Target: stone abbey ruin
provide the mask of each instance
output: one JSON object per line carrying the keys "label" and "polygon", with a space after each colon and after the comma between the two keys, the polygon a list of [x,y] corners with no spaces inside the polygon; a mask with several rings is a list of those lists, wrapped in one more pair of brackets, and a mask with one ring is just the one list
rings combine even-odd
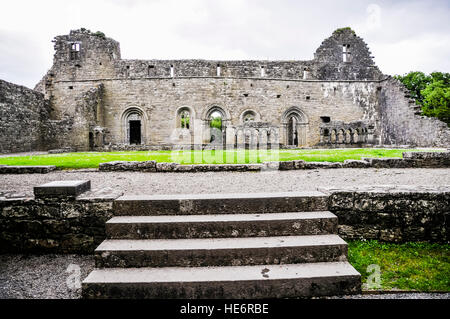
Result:
{"label": "stone abbey ruin", "polygon": [[420,108],[410,97],[407,89],[395,79],[382,73],[375,64],[367,45],[349,27],[337,30],[319,46],[312,60],[299,61],[221,61],[199,60],[122,60],[118,42],[103,35],[82,29],[54,38],[55,52],[53,66],[33,90],[0,80],[0,153],[68,148],[74,150],[169,149],[175,146],[204,147],[211,145],[222,147],[319,147],[324,148],[387,145],[434,146],[449,147],[450,131],[446,124],[436,119],[422,116]]}

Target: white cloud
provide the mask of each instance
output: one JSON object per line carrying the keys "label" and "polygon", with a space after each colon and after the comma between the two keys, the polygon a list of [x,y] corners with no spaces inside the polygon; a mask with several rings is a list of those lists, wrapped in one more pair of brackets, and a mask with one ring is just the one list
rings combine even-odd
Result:
{"label": "white cloud", "polygon": [[343,0],[338,1],[328,0],[305,1],[285,0],[132,0],[81,0],[75,1],[45,0],[2,1],[0,5],[0,78],[30,87],[34,86],[51,66],[53,54],[52,37],[83,27],[95,31],[99,30],[120,42],[123,58],[150,59],[200,58],[207,59],[243,59],[304,60],[311,59],[316,48],[335,28],[350,26],[365,39],[376,58],[377,64],[384,73],[393,74],[417,70],[428,72],[435,70],[450,71],[448,59],[450,48],[449,4],[445,1]]}

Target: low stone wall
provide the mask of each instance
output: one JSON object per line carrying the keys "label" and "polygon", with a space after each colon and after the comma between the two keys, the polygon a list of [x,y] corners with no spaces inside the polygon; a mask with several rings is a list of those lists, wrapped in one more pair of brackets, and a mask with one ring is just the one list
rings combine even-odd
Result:
{"label": "low stone wall", "polygon": [[[23,198],[11,193],[0,193],[0,253],[75,253],[90,254],[106,238],[105,229],[105,222],[113,216],[113,203],[123,192],[114,192],[109,188],[84,193],[78,196],[42,196],[35,198]],[[346,189],[319,189],[328,194],[328,209],[338,216],[339,233],[345,240],[372,239],[389,242],[424,241],[449,243],[450,186],[446,187],[429,188],[413,186],[383,186]]]}
{"label": "low stone wall", "polygon": [[246,171],[279,170],[311,169],[330,168],[446,168],[450,167],[450,152],[404,152],[402,158],[364,158],[361,160],[346,160],[343,162],[307,162],[303,160],[298,160],[275,162],[267,162],[260,164],[201,164],[183,165],[175,163],[158,163],[155,161],[118,161],[102,163],[98,166],[100,171],[130,171],[153,172],[195,172],[218,171]]}
{"label": "low stone wall", "polygon": [[113,216],[112,208],[113,200],[121,195],[121,193],[115,193],[109,190],[100,190],[96,192],[89,192],[75,198],[66,197],[40,198],[4,198],[0,193],[0,253],[80,253],[85,254],[92,253],[97,246],[105,239],[105,222]]}
{"label": "low stone wall", "polygon": [[432,188],[413,186],[409,187],[403,186],[381,186],[379,187],[365,187],[345,190],[327,189],[321,190],[329,193],[329,210],[338,216],[339,233],[345,240],[362,239],[373,239],[390,242],[422,241],[439,242],[449,242],[450,194],[450,187],[442,187]]}
{"label": "low stone wall", "polygon": [[100,163],[99,168],[100,171],[129,171],[152,172],[195,172],[218,171],[259,171],[263,168],[264,164],[206,164],[184,165],[176,163],[158,163],[154,161],[113,161],[114,162]]}
{"label": "low stone wall", "polygon": [[42,174],[48,173],[52,171],[56,170],[56,166],[51,165],[49,166],[14,166],[0,165],[0,174],[31,174],[35,173]]}

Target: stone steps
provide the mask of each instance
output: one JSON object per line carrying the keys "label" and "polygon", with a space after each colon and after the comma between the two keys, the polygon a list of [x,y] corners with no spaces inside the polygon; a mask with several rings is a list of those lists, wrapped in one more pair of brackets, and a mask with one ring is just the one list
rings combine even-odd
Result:
{"label": "stone steps", "polygon": [[229,298],[238,299],[271,298],[291,298],[360,293],[360,275],[348,262],[328,262],[326,263],[312,263],[276,265],[233,266],[211,267],[178,267],[156,268],[113,268],[97,269],[91,272],[83,282],[83,288],[82,293],[84,298],[147,298],[170,299],[175,298],[198,299]]}
{"label": "stone steps", "polygon": [[203,215],[172,215],[150,216],[122,216],[114,217],[106,222],[106,232],[109,239],[160,239],[193,238],[241,237],[270,236],[309,235],[320,235],[337,233],[337,217],[329,211],[317,211],[315,212],[275,213],[255,214],[225,214]]}
{"label": "stone steps", "polygon": [[95,250],[96,267],[190,267],[213,266],[250,265],[287,264],[315,262],[346,261],[347,245],[338,235],[315,235],[313,236],[290,236],[268,237],[190,239],[118,240],[106,240]]}
{"label": "stone steps", "polygon": [[323,211],[327,210],[327,196],[323,193],[315,191],[301,192],[270,193],[226,194],[205,194],[183,195],[137,195],[123,196],[114,201],[113,208],[116,216],[172,215],[228,214],[255,213],[296,212],[307,211]]}
{"label": "stone steps", "polygon": [[294,192],[269,194],[215,194],[185,195],[123,196],[113,203],[114,216],[106,224],[107,238],[95,251],[96,268],[82,283],[83,297],[88,298],[271,298],[304,297],[359,293],[361,289],[360,275],[347,261],[347,245],[337,234],[337,217],[327,210],[328,197],[322,192]]}

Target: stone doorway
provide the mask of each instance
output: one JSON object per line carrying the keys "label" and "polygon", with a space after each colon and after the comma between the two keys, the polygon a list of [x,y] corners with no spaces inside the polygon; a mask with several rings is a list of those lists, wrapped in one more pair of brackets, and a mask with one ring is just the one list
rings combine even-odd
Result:
{"label": "stone doorway", "polygon": [[139,120],[130,120],[129,123],[129,139],[130,137],[129,143],[132,144],[137,144],[135,145],[141,144],[141,121]]}

